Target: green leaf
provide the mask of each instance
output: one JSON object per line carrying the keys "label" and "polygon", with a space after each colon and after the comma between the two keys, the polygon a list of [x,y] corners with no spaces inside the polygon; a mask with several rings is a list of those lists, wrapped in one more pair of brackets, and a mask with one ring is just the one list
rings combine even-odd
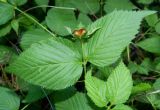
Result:
{"label": "green leaf", "polygon": [[18,36],[19,24],[18,20],[12,20],[11,25],[12,27]]}
{"label": "green leaf", "polygon": [[73,6],[73,2],[75,1],[71,0],[66,0],[68,1],[64,0],[55,0],[55,2],[56,6],[67,7],[74,8],[76,6]]}
{"label": "green leaf", "polygon": [[114,68],[110,66],[104,66],[106,67],[101,67],[97,68],[99,69],[101,73],[104,78],[104,79],[108,79],[109,76],[112,72]]}
{"label": "green leaf", "polygon": [[7,2],[7,0],[0,0],[0,1],[5,2]]}
{"label": "green leaf", "polygon": [[106,83],[103,81],[95,77],[92,77],[91,75],[91,71],[87,72],[87,73],[85,77],[85,86],[87,90],[87,94],[98,107],[104,107],[106,106],[108,102],[106,98]]}
{"label": "green leaf", "polygon": [[47,14],[46,21],[48,27],[57,34],[62,35],[62,36],[69,35],[69,33],[66,28],[67,27],[71,28],[72,30],[75,29],[78,23],[76,20],[74,13],[74,10],[59,9],[53,8],[49,10]]}
{"label": "green leaf", "polygon": [[16,82],[19,87],[20,90],[23,91],[28,91],[30,87],[32,84],[29,83],[18,77],[17,78]]}
{"label": "green leaf", "polygon": [[[41,90],[44,89],[38,86],[30,86],[28,92],[27,96],[26,94],[24,101],[23,99],[23,103],[31,103],[41,99],[45,97],[45,95],[43,91]],[[48,92],[47,90],[46,93]]]}
{"label": "green leaf", "polygon": [[140,65],[138,65],[137,71],[141,74],[148,75],[149,71],[155,70],[154,69],[154,65],[149,58],[145,58]]}
{"label": "green leaf", "polygon": [[131,0],[121,0],[121,2],[118,1],[120,0],[107,0],[105,4],[104,9],[107,13],[109,13],[115,10],[115,9],[120,10],[131,10],[136,7],[129,1]]}
{"label": "green leaf", "polygon": [[154,65],[149,58],[145,58],[139,66],[137,63],[133,62],[130,61],[128,67],[129,68],[131,73],[135,73],[136,72],[140,74],[147,75],[150,73],[148,72],[154,70]]}
{"label": "green leaf", "polygon": [[139,3],[147,5],[153,2],[153,0],[138,0],[138,4]]}
{"label": "green leaf", "polygon": [[62,102],[63,101],[70,98],[71,97],[75,95],[77,91],[75,87],[73,86],[60,90],[54,91],[52,95],[51,96],[51,101],[54,103]]}
{"label": "green leaf", "polygon": [[137,63],[130,61],[128,65],[128,68],[132,74],[138,71],[138,67]]}
{"label": "green leaf", "polygon": [[72,85],[80,78],[82,71],[82,67],[81,56],[78,50],[75,45],[71,42],[67,40],[63,39],[58,39],[56,40],[52,38],[47,40],[46,40],[35,44],[21,54],[17,60],[11,64],[10,65],[7,69],[7,71],[13,73],[26,81],[30,82],[30,83],[44,87],[50,89],[62,89]]}
{"label": "green leaf", "polygon": [[48,33],[45,31],[41,29],[32,29],[30,30],[29,30],[23,34],[20,44],[20,47],[21,45],[22,49],[24,49],[24,50],[28,48],[33,44],[43,40],[47,40],[49,38],[54,37],[52,36]]}
{"label": "green leaf", "polygon": [[1,87],[0,88],[0,110],[18,110],[20,105],[20,100],[18,96],[15,94],[17,93],[15,93],[11,90],[7,88]]}
{"label": "green leaf", "polygon": [[66,0],[68,1],[64,0],[56,0],[56,6],[69,7],[76,8],[82,12],[84,13],[88,13],[92,14],[96,13],[99,9],[99,1],[97,0]]}
{"label": "green leaf", "polygon": [[77,92],[76,94],[69,98],[63,101],[55,103],[56,110],[93,110],[89,104],[89,102],[85,94]]}
{"label": "green leaf", "polygon": [[156,78],[155,84],[154,82],[153,86],[155,90],[159,90],[160,88],[160,78],[158,78],[157,80]]}
{"label": "green leaf", "polygon": [[152,36],[152,37],[145,39],[139,42],[137,45],[143,49],[149,52],[154,53],[160,53],[160,42],[159,44],[160,40],[160,36]]}
{"label": "green leaf", "polygon": [[[36,4],[40,6],[42,5],[46,5],[47,6],[49,2],[49,0],[35,0]],[[45,7],[41,8],[45,11],[46,11],[46,8]]]}
{"label": "green leaf", "polygon": [[135,35],[138,31],[140,23],[145,16],[155,13],[154,11],[137,11],[139,12],[133,11],[115,11],[98,20],[92,24],[88,27],[88,31],[95,29],[96,27],[100,27],[100,29],[96,31],[96,32],[89,41],[87,45],[88,49],[88,54],[86,57],[89,61],[90,62],[95,65],[104,67],[113,63],[119,58],[122,52],[125,48],[131,41],[133,38],[134,40]]}
{"label": "green leaf", "polygon": [[93,14],[97,12],[99,9],[99,1],[97,0],[75,0],[77,1],[73,0],[74,2],[73,3],[76,8],[78,8],[81,12]]}
{"label": "green leaf", "polygon": [[146,96],[148,97],[147,98],[152,105],[152,107],[153,105],[155,109],[156,108],[160,109],[160,95],[158,94],[150,94]]}
{"label": "green leaf", "polygon": [[121,105],[117,105],[111,110],[132,110],[132,108],[126,105],[120,104]]}
{"label": "green leaf", "polygon": [[155,25],[158,21],[158,17],[156,13],[151,15],[150,15],[146,17],[145,18],[145,19],[147,22],[149,26],[154,27],[155,27]]}
{"label": "green leaf", "polygon": [[78,17],[78,21],[86,26],[91,23],[92,23],[91,19],[86,15],[81,13],[80,14]]}
{"label": "green leaf", "polygon": [[11,58],[14,56],[12,55],[16,55],[14,54],[12,49],[6,46],[0,45],[0,64],[5,64],[9,62],[10,60],[11,62]]}
{"label": "green leaf", "polygon": [[160,34],[160,22],[158,22],[155,27],[156,32],[159,34]]}
{"label": "green leaf", "polygon": [[0,45],[0,64],[4,63],[4,62],[8,61],[8,56],[10,52],[10,51],[9,47],[3,46],[4,45]]}
{"label": "green leaf", "polygon": [[6,23],[11,19],[13,18],[14,14],[14,8],[10,5],[6,3],[0,1],[0,14],[1,18],[0,21],[0,25],[2,25]]}
{"label": "green leaf", "polygon": [[135,86],[133,86],[132,90],[132,94],[137,94],[138,93],[147,91],[151,89],[152,88],[150,84],[146,83],[141,83]]}
{"label": "green leaf", "polygon": [[28,0],[8,0],[8,2],[16,6],[20,6],[25,4],[27,1]]}
{"label": "green leaf", "polygon": [[[18,19],[17,19],[19,23],[19,26],[24,27],[28,29],[32,29],[35,28],[35,22],[34,22],[30,19],[23,15],[20,15]],[[35,19],[36,19],[34,16],[30,15],[31,16]]]}
{"label": "green leaf", "polygon": [[106,94],[107,98],[111,103],[112,104],[120,104],[126,102],[129,97],[131,93],[132,87],[133,84],[131,75],[129,71],[125,65],[121,62],[116,68],[113,72],[109,77],[107,81],[107,87]]}
{"label": "green leaf", "polygon": [[9,24],[5,25],[0,27],[0,37],[2,37],[8,34],[11,30],[11,25]]}

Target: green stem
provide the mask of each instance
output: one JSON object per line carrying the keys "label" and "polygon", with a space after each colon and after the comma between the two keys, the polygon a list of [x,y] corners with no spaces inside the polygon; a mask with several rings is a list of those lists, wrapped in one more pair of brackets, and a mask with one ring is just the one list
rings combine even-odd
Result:
{"label": "green stem", "polygon": [[83,65],[84,67],[84,72],[86,76],[87,71],[86,67],[86,63],[85,61]]}
{"label": "green stem", "polygon": [[106,110],[111,110],[111,108],[112,104],[110,104],[107,108]]}
{"label": "green stem", "polygon": [[151,104],[154,110],[158,110],[156,108],[148,96],[146,96],[148,100]]}
{"label": "green stem", "polygon": [[28,104],[24,106],[21,110],[24,110],[30,105]]}
{"label": "green stem", "polygon": [[129,63],[131,59],[130,58],[130,45],[128,45],[127,48],[127,53],[128,61]]}
{"label": "green stem", "polygon": [[[0,65],[0,69],[2,73],[2,80],[4,80],[7,85],[10,87],[12,87],[12,83],[10,81],[7,76],[3,68],[3,65]],[[3,79],[4,78],[4,79]]]}
{"label": "green stem", "polygon": [[144,37],[147,33],[148,35],[148,31],[149,33],[152,29],[152,27],[148,28],[144,33],[143,35]]}
{"label": "green stem", "polygon": [[65,7],[60,7],[47,5],[40,5],[38,6],[32,7],[24,11],[25,12],[27,12],[34,9],[39,8],[44,8],[42,7],[47,8],[45,7],[52,8],[60,9],[71,10],[77,10],[75,8]]}
{"label": "green stem", "polygon": [[86,65],[87,61],[85,57],[85,51],[83,39],[80,39],[82,47],[82,52],[83,64],[84,70],[85,76],[87,72]]}
{"label": "green stem", "polygon": [[41,86],[41,89],[48,101],[50,105],[51,109],[52,110],[54,110],[54,106],[53,108],[52,103],[49,98],[47,94],[43,88]]}
{"label": "green stem", "polygon": [[54,37],[56,36],[44,26],[41,24],[36,20],[32,17],[23,11],[16,7],[14,7],[16,10],[20,12],[28,18],[34,22],[38,25],[43,29],[53,36]]}

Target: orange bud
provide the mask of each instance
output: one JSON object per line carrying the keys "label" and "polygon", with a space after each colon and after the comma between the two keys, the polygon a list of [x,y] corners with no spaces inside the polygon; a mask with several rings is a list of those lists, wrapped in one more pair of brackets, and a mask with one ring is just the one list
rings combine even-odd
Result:
{"label": "orange bud", "polygon": [[81,38],[84,34],[86,34],[87,31],[83,28],[82,28],[78,30],[76,30],[72,33],[76,36]]}

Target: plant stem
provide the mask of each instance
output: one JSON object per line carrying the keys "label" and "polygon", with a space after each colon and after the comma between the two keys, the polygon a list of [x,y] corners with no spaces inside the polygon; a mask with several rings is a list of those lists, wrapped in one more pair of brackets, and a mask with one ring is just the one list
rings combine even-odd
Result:
{"label": "plant stem", "polygon": [[146,96],[148,100],[151,104],[154,110],[158,110],[156,108],[148,96]]}
{"label": "plant stem", "polygon": [[28,104],[24,106],[21,110],[24,110],[30,105]]}
{"label": "plant stem", "polygon": [[129,63],[131,59],[130,58],[130,45],[128,45],[127,48],[127,55],[128,61]]}
{"label": "plant stem", "polygon": [[104,1],[102,0],[100,0],[100,10],[101,18],[103,15],[103,7]]}
{"label": "plant stem", "polygon": [[44,26],[41,24],[36,20],[32,17],[23,11],[16,7],[14,7],[16,10],[20,12],[28,18],[34,22],[38,25],[43,29],[53,36],[54,37],[56,36]]}
{"label": "plant stem", "polygon": [[55,110],[54,109],[50,100],[47,94],[43,88],[41,87],[42,92],[43,92],[47,99],[50,105],[51,109],[51,110]]}
{"label": "plant stem", "polygon": [[10,87],[12,87],[12,85],[5,72],[2,65],[0,65],[0,68],[2,72],[2,78],[4,78],[5,83]]}
{"label": "plant stem", "polygon": [[40,5],[38,6],[32,7],[24,11],[25,12],[38,8],[48,7],[49,8],[54,8],[59,9],[72,10],[77,10],[75,8],[65,7],[60,7],[47,5]]}
{"label": "plant stem", "polygon": [[107,108],[106,110],[111,110],[111,108],[112,104],[110,104]]}
{"label": "plant stem", "polygon": [[84,70],[85,76],[87,72],[86,65],[87,62],[85,56],[85,51],[83,39],[80,39],[82,47],[82,54],[83,64]]}

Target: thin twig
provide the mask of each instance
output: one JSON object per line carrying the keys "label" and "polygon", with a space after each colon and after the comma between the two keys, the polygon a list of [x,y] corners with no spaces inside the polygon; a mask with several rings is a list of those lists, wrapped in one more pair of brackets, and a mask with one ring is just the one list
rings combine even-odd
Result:
{"label": "thin twig", "polygon": [[71,10],[77,10],[75,8],[65,7],[60,7],[47,5],[41,5],[33,7],[32,7],[24,11],[25,12],[27,12],[34,9],[39,8],[47,7],[50,8],[62,9]]}
{"label": "thin twig", "polygon": [[48,33],[54,37],[56,36],[49,30],[44,26],[41,24],[35,19],[23,11],[16,7],[14,7],[16,10],[20,12],[28,18],[34,22],[38,25],[43,29],[48,32]]}
{"label": "thin twig", "polygon": [[91,10],[87,3],[85,0],[85,4],[89,10],[96,19],[98,19],[98,18],[94,13],[92,10],[92,8]]}
{"label": "thin twig", "polygon": [[47,94],[43,88],[41,86],[41,89],[48,101],[50,105],[51,109],[51,110],[55,110],[54,109],[50,100]]}
{"label": "thin twig", "polygon": [[28,104],[24,106],[21,110],[25,110],[30,104]]}

